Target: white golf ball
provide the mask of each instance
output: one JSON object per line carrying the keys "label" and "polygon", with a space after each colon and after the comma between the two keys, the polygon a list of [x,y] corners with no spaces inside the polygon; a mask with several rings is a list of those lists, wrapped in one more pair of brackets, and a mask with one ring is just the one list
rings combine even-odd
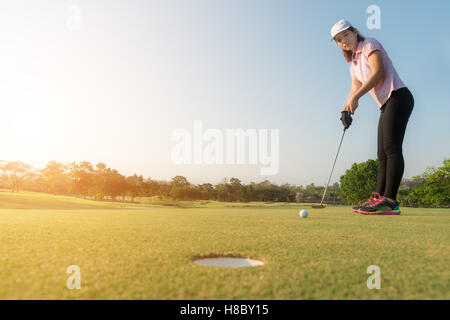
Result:
{"label": "white golf ball", "polygon": [[308,217],[308,211],[304,209],[300,211],[300,214],[299,212],[300,217],[304,218]]}

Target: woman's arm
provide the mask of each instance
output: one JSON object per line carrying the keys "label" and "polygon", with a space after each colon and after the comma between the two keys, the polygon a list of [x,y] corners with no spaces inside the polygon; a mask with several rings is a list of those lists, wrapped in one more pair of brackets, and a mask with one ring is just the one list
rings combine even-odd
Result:
{"label": "woman's arm", "polygon": [[351,111],[352,99],[354,99],[354,97],[355,93],[359,91],[359,90],[362,86],[362,84],[356,77],[352,76],[352,87],[346,102],[344,109],[344,111],[349,111],[352,113]]}
{"label": "woman's arm", "polygon": [[355,97],[358,99],[365,95],[369,91],[378,84],[380,80],[384,77],[384,68],[383,64],[382,55],[379,50],[375,50],[370,54],[368,58],[371,70],[372,70],[372,75],[360,89],[355,93]]}
{"label": "woman's arm", "polygon": [[349,100],[362,86],[362,84],[356,77],[352,76],[352,87],[349,95],[347,100]]}
{"label": "woman's arm", "polygon": [[344,109],[349,111],[353,114],[358,106],[358,100],[379,83],[379,82],[384,76],[384,68],[383,64],[382,55],[379,50],[375,50],[370,54],[368,58],[371,70],[372,70],[372,74],[369,79],[365,83],[365,84],[361,86],[355,91],[352,90],[353,96],[351,93]]}

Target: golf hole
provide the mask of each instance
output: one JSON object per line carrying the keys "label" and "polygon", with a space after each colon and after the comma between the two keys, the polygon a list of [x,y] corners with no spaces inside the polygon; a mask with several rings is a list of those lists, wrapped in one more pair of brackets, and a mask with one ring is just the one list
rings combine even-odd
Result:
{"label": "golf hole", "polygon": [[264,265],[264,262],[241,257],[217,256],[215,257],[199,258],[194,260],[194,263],[198,265],[213,267],[227,267],[232,268],[249,267],[253,267],[260,266]]}

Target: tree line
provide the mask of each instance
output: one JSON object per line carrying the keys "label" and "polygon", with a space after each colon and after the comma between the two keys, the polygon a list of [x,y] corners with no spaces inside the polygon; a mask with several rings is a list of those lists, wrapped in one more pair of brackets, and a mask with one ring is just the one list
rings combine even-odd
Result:
{"label": "tree line", "polygon": [[[237,178],[225,178],[217,184],[206,183],[200,184],[192,184],[184,176],[175,176],[169,181],[160,181],[138,175],[126,176],[100,162],[94,166],[88,161],[65,163],[51,161],[41,170],[19,161],[8,162],[0,160],[0,188],[9,189],[13,192],[18,192],[22,190],[42,192],[58,195],[68,195],[96,200],[125,201],[133,201],[141,197],[158,197],[163,200],[211,200],[248,202],[253,201],[276,202],[320,202],[325,186],[317,186],[312,183],[304,187],[289,184],[277,185],[267,180],[257,183],[244,184]],[[450,160],[446,160],[441,168],[428,167],[424,174],[408,179],[403,179],[398,195],[398,199],[403,206],[437,206],[448,207],[450,203]],[[378,160],[369,160],[359,164],[354,164],[340,178],[340,182],[329,186],[324,203],[345,204],[361,203],[366,200],[376,188],[376,176],[378,168]]]}
{"label": "tree line", "polygon": [[[279,185],[273,184],[268,180],[258,183],[243,184],[238,178],[225,178],[218,184],[205,183],[196,185],[191,183],[184,176],[176,176],[169,181],[160,181],[138,175],[127,176],[120,174],[117,170],[109,168],[102,161],[94,166],[88,161],[65,163],[51,161],[41,170],[19,161],[10,162],[0,161],[0,188],[10,189],[13,193],[21,190],[43,192],[58,195],[69,195],[96,200],[133,201],[137,198],[158,196],[162,199],[185,200],[203,200],[236,201],[244,202],[255,201],[288,202],[318,202],[321,198],[325,187],[317,186],[312,183],[306,187],[287,184]],[[339,194],[339,183],[328,188],[326,200],[335,203],[342,203]]]}

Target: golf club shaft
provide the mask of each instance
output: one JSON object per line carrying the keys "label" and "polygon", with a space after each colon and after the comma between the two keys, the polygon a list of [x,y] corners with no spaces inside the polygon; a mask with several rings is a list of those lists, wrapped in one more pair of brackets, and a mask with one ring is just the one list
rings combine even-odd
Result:
{"label": "golf club shaft", "polygon": [[341,139],[336,156],[333,164],[329,178],[321,200],[320,204],[321,206],[324,200],[329,183],[333,172],[338,155],[340,150],[341,146],[345,133],[346,130],[344,129]]}

